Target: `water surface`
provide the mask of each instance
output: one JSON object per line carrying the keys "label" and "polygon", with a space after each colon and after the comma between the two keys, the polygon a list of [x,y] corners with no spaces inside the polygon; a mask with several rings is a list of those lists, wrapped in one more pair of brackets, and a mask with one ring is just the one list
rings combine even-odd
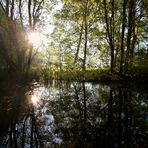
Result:
{"label": "water surface", "polygon": [[35,83],[28,88],[24,88],[17,86],[13,86],[12,90],[0,93],[0,148],[7,147],[19,148],[21,147],[26,148],[35,147],[48,148],[53,147],[76,148],[120,147],[126,148],[127,147],[131,147],[139,148],[148,146],[148,92],[140,90],[135,90],[126,87],[102,85],[85,82],[63,82],[53,81],[46,85]]}

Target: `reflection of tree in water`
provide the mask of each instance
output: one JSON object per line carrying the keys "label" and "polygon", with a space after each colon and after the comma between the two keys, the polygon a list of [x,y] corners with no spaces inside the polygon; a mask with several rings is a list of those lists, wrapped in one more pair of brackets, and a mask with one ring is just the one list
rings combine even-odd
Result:
{"label": "reflection of tree in water", "polygon": [[41,140],[40,138],[38,129],[35,117],[33,110],[33,108],[32,107],[30,114],[26,115],[26,116],[22,122],[23,123],[11,123],[11,125],[9,129],[9,133],[6,138],[6,139],[3,144],[6,148],[7,146],[10,147],[16,147],[14,148],[20,147],[25,148],[29,146],[30,144],[30,147],[41,147]]}
{"label": "reflection of tree in water", "polygon": [[4,129],[1,129],[0,142],[0,147],[9,147],[13,148],[22,147],[26,148],[27,147],[41,147],[42,143],[41,142],[40,135],[38,129],[38,124],[36,119],[33,105],[29,104],[28,100],[25,95],[25,88],[18,88],[20,89],[16,89],[10,94],[7,92],[10,96],[4,96],[0,103],[0,116],[2,120],[1,119],[0,125],[3,125],[0,127],[4,127]]}
{"label": "reflection of tree in water", "polygon": [[[10,105],[3,105],[13,109],[7,111],[9,119],[8,123],[12,123],[7,127],[10,127],[7,135],[5,131],[5,136],[1,139],[0,147],[69,147],[67,148],[75,147],[73,148],[82,147],[126,147],[146,147],[148,143],[147,142],[147,136],[148,126],[144,122],[144,118],[147,111],[148,104],[147,99],[148,95],[143,93],[134,92],[126,89],[115,89],[108,86],[98,85],[93,85],[90,83],[80,82],[66,83],[60,82],[62,83],[54,83],[55,87],[49,85],[45,88],[41,86],[38,90],[40,93],[43,89],[42,100],[42,104],[37,107],[28,104],[28,102],[16,102],[14,106],[10,107]],[[22,92],[18,98],[23,98],[24,92]]]}
{"label": "reflection of tree in water", "polygon": [[[143,125],[144,120],[142,117],[144,111],[145,113],[145,107],[142,108],[139,103],[140,99],[136,99],[138,93],[131,92],[130,90],[123,89],[119,90],[115,90],[105,86],[101,86],[92,88],[88,83],[82,83],[75,83],[71,84],[69,88],[63,89],[66,87],[61,87],[60,91],[60,95],[57,99],[49,101],[48,107],[50,111],[53,115],[55,119],[53,126],[52,132],[56,135],[61,139],[61,146],[86,147],[88,146],[93,147],[134,147],[132,146],[138,147],[142,145],[145,147],[148,143],[145,139],[147,139],[145,131],[147,129],[140,126]],[[141,112],[137,112],[138,109]],[[138,102],[134,102],[137,100]]]}

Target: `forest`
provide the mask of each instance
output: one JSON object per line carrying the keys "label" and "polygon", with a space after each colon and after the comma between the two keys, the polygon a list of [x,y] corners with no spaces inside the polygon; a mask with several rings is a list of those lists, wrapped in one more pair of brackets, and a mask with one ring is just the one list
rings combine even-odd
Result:
{"label": "forest", "polygon": [[[33,77],[38,79],[42,78],[47,79],[61,79],[80,80],[84,79],[89,81],[96,81],[105,79],[107,80],[134,79],[146,80],[147,78],[148,67],[146,63],[148,62],[147,44],[148,36],[147,37],[148,27],[147,25],[148,21],[148,15],[147,0],[138,1],[140,0],[125,0],[121,1],[113,0],[64,0],[58,1],[31,0],[26,1],[20,0],[1,0],[0,5],[0,66],[1,76],[6,78],[11,77],[20,81],[23,81]],[[28,33],[32,33],[32,40]]]}
{"label": "forest", "polygon": [[148,143],[148,62],[148,0],[0,0],[0,148],[102,148],[148,148]]}

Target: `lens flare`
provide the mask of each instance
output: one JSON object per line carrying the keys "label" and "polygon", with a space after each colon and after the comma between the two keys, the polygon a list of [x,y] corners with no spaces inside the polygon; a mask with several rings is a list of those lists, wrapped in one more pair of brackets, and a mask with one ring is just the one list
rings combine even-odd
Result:
{"label": "lens flare", "polygon": [[38,32],[29,32],[28,35],[28,39],[30,43],[32,43],[35,48],[39,48],[42,44],[43,40],[42,35]]}

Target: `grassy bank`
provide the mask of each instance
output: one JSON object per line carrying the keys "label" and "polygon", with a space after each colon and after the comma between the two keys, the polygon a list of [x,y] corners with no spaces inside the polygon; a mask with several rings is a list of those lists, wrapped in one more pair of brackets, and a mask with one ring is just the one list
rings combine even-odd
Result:
{"label": "grassy bank", "polygon": [[[55,69],[53,70],[51,69],[47,71],[47,70],[32,69],[29,74],[28,79],[29,82],[33,80],[37,81],[42,80],[48,82],[48,80],[57,80],[74,81],[78,81],[97,82],[111,83],[114,82],[125,83],[129,82],[136,83],[144,83],[148,82],[148,70],[140,68],[134,68],[131,70],[130,70],[128,74],[122,75],[117,72],[110,72],[109,68],[100,68],[96,69],[86,69],[86,71],[85,71],[78,69],[64,69],[60,71]],[[0,79],[1,83],[4,83],[12,81],[18,81],[18,75],[17,78],[15,74],[13,74],[13,76],[8,73],[7,71],[1,70],[0,73]],[[19,79],[21,80],[19,82],[23,83],[23,79]]]}
{"label": "grassy bank", "polygon": [[41,74],[41,76],[45,81],[50,79],[58,79],[70,81],[82,81],[97,82],[103,82],[107,83],[114,82],[124,82],[122,83],[131,82],[144,82],[142,83],[148,82],[148,70],[144,69],[136,68],[131,70],[128,74],[122,75],[120,73],[116,72],[111,73],[109,69],[107,68],[103,68],[101,69],[87,69],[85,72],[81,70],[72,70],[74,69],[68,70],[62,70],[61,72],[59,71],[53,71],[51,70],[47,72]]}

